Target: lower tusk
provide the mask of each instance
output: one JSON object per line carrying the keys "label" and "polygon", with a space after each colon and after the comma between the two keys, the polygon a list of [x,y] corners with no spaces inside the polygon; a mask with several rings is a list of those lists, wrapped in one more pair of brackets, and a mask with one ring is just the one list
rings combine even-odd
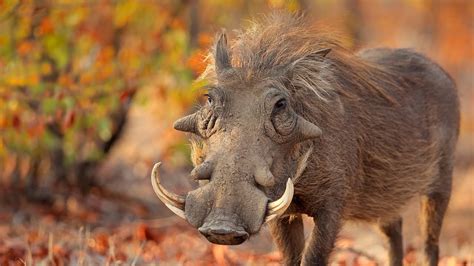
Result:
{"label": "lower tusk", "polygon": [[174,213],[180,217],[186,219],[184,214],[185,198],[182,196],[177,195],[164,189],[161,185],[159,172],[158,170],[162,162],[159,162],[154,165],[151,175],[151,181],[153,189],[158,198]]}
{"label": "lower tusk", "polygon": [[290,205],[292,201],[294,193],[294,188],[293,183],[291,179],[288,179],[288,180],[286,184],[286,188],[284,194],[278,199],[274,201],[267,204],[267,215],[265,218],[265,222],[268,222],[273,219],[282,215],[287,209]]}

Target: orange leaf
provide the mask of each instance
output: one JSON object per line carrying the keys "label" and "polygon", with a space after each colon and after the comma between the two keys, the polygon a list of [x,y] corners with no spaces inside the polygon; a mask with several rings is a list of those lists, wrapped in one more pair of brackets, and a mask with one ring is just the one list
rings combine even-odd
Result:
{"label": "orange leaf", "polygon": [[135,236],[136,234],[136,238],[141,241],[147,240],[147,232],[148,226],[145,224],[141,224],[137,226]]}
{"label": "orange leaf", "polygon": [[203,48],[207,48],[210,47],[213,41],[213,37],[210,34],[206,33],[200,33],[198,37],[198,42],[199,46]]}
{"label": "orange leaf", "polygon": [[12,118],[12,126],[16,129],[18,130],[20,128],[21,124],[21,120],[19,115],[18,114],[14,114]]}
{"label": "orange leaf", "polygon": [[171,22],[171,28],[176,29],[185,29],[185,23],[182,19],[178,18],[174,18]]}
{"label": "orange leaf", "polygon": [[113,59],[115,52],[114,48],[111,46],[107,46],[105,47],[104,47],[100,50],[98,55],[97,57],[97,61],[101,64],[106,64],[110,62]]}
{"label": "orange leaf", "polygon": [[19,55],[24,56],[31,52],[33,48],[33,43],[29,41],[22,41],[17,47],[17,51]]}
{"label": "orange leaf", "polygon": [[228,247],[219,245],[215,245],[212,249],[213,256],[216,261],[217,265],[222,266],[224,266],[229,265],[229,264],[225,255],[226,251],[227,251]]}
{"label": "orange leaf", "polygon": [[134,89],[129,89],[122,91],[120,94],[119,98],[121,103],[124,103],[129,100],[131,96],[135,93],[136,90]]}
{"label": "orange leaf", "polygon": [[45,35],[50,33],[53,32],[54,28],[54,25],[49,17],[45,17],[41,22],[38,29],[38,34],[41,35]]}
{"label": "orange leaf", "polygon": [[74,124],[76,115],[75,110],[68,110],[65,116],[64,115],[63,124],[63,129],[68,129]]}
{"label": "orange leaf", "polygon": [[104,233],[100,233],[96,235],[94,239],[94,244],[92,248],[97,252],[100,254],[106,254],[109,248],[109,243],[108,245],[109,237]]}
{"label": "orange leaf", "polygon": [[40,67],[41,73],[43,75],[47,75],[51,74],[52,70],[52,68],[51,64],[47,62],[43,62]]}
{"label": "orange leaf", "polygon": [[201,51],[199,51],[192,54],[187,61],[186,65],[193,71],[196,76],[198,76],[203,73],[207,65],[205,61],[204,60],[205,56],[204,55]]}

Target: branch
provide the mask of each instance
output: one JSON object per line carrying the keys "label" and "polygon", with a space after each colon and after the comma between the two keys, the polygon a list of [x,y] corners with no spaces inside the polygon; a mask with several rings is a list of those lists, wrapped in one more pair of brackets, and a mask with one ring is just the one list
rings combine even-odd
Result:
{"label": "branch", "polygon": [[190,47],[192,48],[196,47],[198,38],[199,30],[199,0],[191,0],[191,4],[189,12],[189,39]]}
{"label": "branch", "polygon": [[102,144],[102,150],[103,154],[107,154],[120,138],[123,134],[124,129],[127,122],[127,118],[131,104],[133,99],[136,94],[137,90],[133,88],[130,90],[129,94],[117,111],[113,116],[112,114],[112,120],[115,121],[115,126],[110,138]]}

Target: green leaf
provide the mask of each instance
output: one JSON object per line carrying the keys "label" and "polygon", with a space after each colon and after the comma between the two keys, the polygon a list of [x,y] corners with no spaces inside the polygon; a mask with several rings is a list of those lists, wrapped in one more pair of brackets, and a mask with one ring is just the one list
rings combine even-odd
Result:
{"label": "green leaf", "polygon": [[98,125],[99,137],[103,140],[108,140],[111,136],[111,124],[109,119],[108,118],[104,118],[100,120]]}
{"label": "green leaf", "polygon": [[56,99],[52,98],[46,98],[48,99],[44,99],[42,103],[42,107],[43,111],[47,114],[52,114],[57,110],[58,106],[58,102]]}
{"label": "green leaf", "polygon": [[43,134],[41,138],[41,142],[45,144],[43,145],[48,149],[50,150],[57,147],[59,144],[57,137],[52,134],[49,130],[46,130],[44,134]]}
{"label": "green leaf", "polygon": [[69,60],[69,53],[67,45],[67,41],[66,36],[64,36],[57,34],[51,34],[53,35],[49,35],[44,38],[44,45],[46,49],[47,54],[53,58],[57,64],[59,68],[59,69],[63,69],[65,67]]}
{"label": "green leaf", "polygon": [[32,93],[36,95],[39,95],[45,91],[46,85],[45,83],[40,83],[38,84],[30,87]]}
{"label": "green leaf", "polygon": [[75,103],[75,102],[74,98],[73,98],[69,96],[66,97],[62,100],[63,104],[64,105],[66,109],[72,109],[74,107]]}

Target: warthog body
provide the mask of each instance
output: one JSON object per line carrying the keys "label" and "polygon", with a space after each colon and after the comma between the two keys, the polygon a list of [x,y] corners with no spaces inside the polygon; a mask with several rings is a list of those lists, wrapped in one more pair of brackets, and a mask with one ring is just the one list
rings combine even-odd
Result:
{"label": "warthog body", "polygon": [[[340,46],[338,42],[298,19],[278,15],[240,34],[235,42],[228,46],[224,34],[220,37],[210,58],[211,62],[203,77],[210,81],[209,102],[195,113],[176,122],[175,128],[193,133],[193,159],[196,167],[191,175],[203,183],[200,187],[182,198],[165,191],[156,183],[161,198],[168,194],[168,205],[177,213],[184,217],[212,242],[223,244],[239,244],[258,231],[264,222],[269,221],[271,231],[287,265],[326,265],[340,227],[345,220],[356,220],[377,223],[389,240],[391,265],[402,265],[403,254],[400,213],[409,200],[418,195],[422,196],[423,228],[426,258],[429,265],[436,265],[438,260],[438,240],[444,215],[450,196],[454,151],[459,129],[459,105],[455,85],[449,76],[437,65],[422,55],[407,49],[371,49],[354,54]],[[305,248],[301,213],[314,218],[315,227]],[[267,203],[283,195],[277,203]]]}

